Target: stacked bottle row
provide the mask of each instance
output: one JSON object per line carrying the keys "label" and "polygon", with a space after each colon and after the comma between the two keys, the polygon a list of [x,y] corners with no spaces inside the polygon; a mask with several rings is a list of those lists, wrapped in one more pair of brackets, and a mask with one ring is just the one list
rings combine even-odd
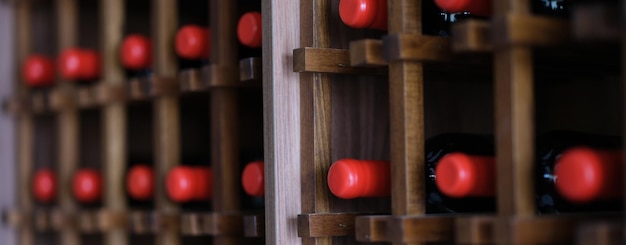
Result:
{"label": "stacked bottle row", "polygon": [[[538,213],[549,214],[568,212],[621,211],[620,200],[622,196],[623,185],[621,185],[623,164],[620,139],[616,137],[592,135],[574,132],[556,132],[540,136],[538,144],[535,175],[538,185],[535,191]],[[495,211],[496,169],[493,141],[493,137],[489,136],[466,134],[445,134],[426,140],[426,178],[427,213],[447,213],[468,212],[479,213]],[[388,161],[370,160],[342,159],[333,164],[328,173],[328,187],[335,196],[345,199],[369,197],[387,197],[391,195],[390,180],[390,167]]]}
{"label": "stacked bottle row", "polygon": [[[212,191],[212,173],[210,167],[179,166],[170,170],[165,180],[165,185],[169,198],[173,201],[180,203],[195,201],[210,200]],[[72,181],[72,192],[76,200],[82,203],[95,203],[101,199],[103,185],[101,173],[93,169],[78,169],[74,175]],[[154,171],[148,164],[135,164],[126,175],[126,190],[133,199],[140,201],[145,201],[153,199],[155,186]],[[34,197],[39,203],[54,203],[58,186],[55,172],[49,169],[39,169],[34,173],[31,186]],[[241,176],[241,183],[245,192],[252,197],[264,197],[264,173],[262,161],[255,161],[246,165]]]}
{"label": "stacked bottle row", "polygon": [[[30,55],[23,65],[22,72],[23,79],[27,86],[34,88],[44,88],[53,86],[55,82],[56,70],[63,79],[71,81],[90,82],[99,79],[101,71],[100,56],[96,50],[80,48],[70,48],[63,51],[56,60],[57,68],[55,70],[55,62],[53,58],[38,54]],[[193,63],[207,63],[210,56],[210,32],[209,28],[196,25],[189,25],[179,28],[175,38],[175,51],[179,57]],[[151,41],[148,37],[138,34],[130,34],[122,41],[119,51],[120,64],[133,76],[146,76],[151,73],[152,53]],[[250,48],[261,48],[262,34],[261,13],[252,11],[242,15],[238,22],[237,33],[238,39],[241,44]]]}

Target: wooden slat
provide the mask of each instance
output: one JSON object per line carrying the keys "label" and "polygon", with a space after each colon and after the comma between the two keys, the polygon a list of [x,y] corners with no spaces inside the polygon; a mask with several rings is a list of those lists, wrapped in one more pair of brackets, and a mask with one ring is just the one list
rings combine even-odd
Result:
{"label": "wooden slat", "polygon": [[138,234],[153,234],[157,232],[157,228],[155,216],[154,212],[142,211],[131,211],[128,218],[129,220],[129,229],[131,233]]}
{"label": "wooden slat", "polygon": [[[325,182],[326,174],[331,163],[331,135],[332,121],[331,78],[330,74],[314,73],[302,73],[299,80],[300,84],[300,141],[293,142],[300,144],[302,150],[300,160],[301,193],[302,213],[327,213],[331,211],[329,195]],[[349,53],[345,50],[327,49],[331,46],[330,29],[331,0],[305,0],[301,2],[299,11],[300,17],[300,47],[313,47],[294,50],[293,63],[293,72],[301,71],[300,67],[315,67],[310,70],[330,71],[340,71],[349,65]],[[302,244],[313,245],[332,244],[331,237],[320,237],[316,238],[302,238]]]}
{"label": "wooden slat", "polygon": [[356,213],[326,213],[322,214],[318,213],[319,214],[302,214],[298,215],[298,236],[310,238],[315,237],[344,236],[353,235],[355,232],[355,226],[354,228]]}
{"label": "wooden slat", "polygon": [[451,46],[449,38],[434,36],[424,36],[420,34],[394,34],[383,38],[384,53],[388,61],[405,61],[428,62],[440,62],[449,60],[452,58],[451,51]]}
{"label": "wooden slat", "polygon": [[[222,88],[214,88],[210,91],[211,145],[211,165],[213,173],[213,186],[218,188],[214,188],[212,198],[212,207],[214,212],[223,214],[241,211],[240,199],[238,194],[240,190],[239,130],[238,123],[239,118],[238,91],[234,88],[226,87]],[[238,48],[236,36],[237,17],[237,1],[210,1],[211,49],[211,59],[213,63],[209,75],[209,87],[218,81],[225,84],[237,84],[239,80],[238,65]],[[241,244],[240,238],[231,234],[226,234],[222,236],[213,237],[213,242],[217,244]],[[238,218],[239,229],[238,234],[243,234],[242,218]],[[216,71],[224,71],[222,74]],[[215,75],[221,76],[215,78]]]}
{"label": "wooden slat", "polygon": [[[425,213],[425,208],[424,149],[424,119],[423,96],[423,67],[422,63],[398,61],[400,62],[390,62],[389,66],[390,114],[390,141],[391,149],[390,153],[392,181],[392,215],[419,215]],[[421,33],[421,23],[417,22],[421,19],[421,2],[412,0],[390,0],[389,5],[391,14],[389,21],[389,34],[416,34]]]}
{"label": "wooden slat", "polygon": [[617,245],[625,243],[624,233],[624,225],[623,221],[615,222],[604,221],[602,222],[593,222],[582,224],[578,227],[576,234],[576,245]]}
{"label": "wooden slat", "polygon": [[499,47],[504,47],[512,45],[545,46],[551,46],[560,44],[572,39],[570,23],[566,20],[555,18],[540,16],[534,16],[519,14],[509,14],[501,17],[494,17],[492,28],[493,45]]}
{"label": "wooden slat", "polygon": [[384,66],[388,65],[388,64],[383,55],[383,44],[381,40],[373,39],[364,39],[350,42],[349,50],[350,58],[350,66],[357,67],[369,67]]}
{"label": "wooden slat", "polygon": [[248,58],[245,58],[239,61],[239,81],[248,81],[255,80],[260,81],[262,78],[262,59],[258,57],[252,57]]}
{"label": "wooden slat", "polygon": [[178,77],[178,80],[181,92],[189,92],[202,91],[208,89],[203,80],[202,73],[202,69],[187,69],[182,71],[181,71]]}
{"label": "wooden slat", "polygon": [[[33,117],[31,113],[26,112],[19,114],[16,121],[17,129],[16,138],[17,136],[17,157],[16,166],[18,175],[17,177],[16,190],[21,190],[28,189],[33,171],[34,159],[34,128]],[[23,64],[32,49],[31,44],[32,36],[30,32],[32,7],[30,0],[26,0],[17,2],[15,9],[15,47],[16,51],[15,56],[15,91],[18,98],[23,96],[27,93],[27,89],[24,84],[21,78],[21,64]],[[17,191],[17,200],[18,208],[23,212],[31,212],[34,206],[32,197],[28,191]],[[22,245],[33,245],[35,241],[33,228],[25,227],[18,230],[18,242]]]}
{"label": "wooden slat", "polygon": [[461,217],[457,218],[455,222],[456,226],[455,231],[455,242],[463,244],[492,244],[494,241],[493,223],[494,225],[496,218],[495,214],[490,216],[471,216]]}
{"label": "wooden slat", "polygon": [[244,236],[247,237],[264,237],[265,235],[265,218],[264,214],[258,214],[256,215],[248,215],[244,216]]}
{"label": "wooden slat", "polygon": [[390,238],[387,237],[388,234],[387,229],[387,222],[392,216],[357,216],[355,219],[355,235],[357,241],[366,242],[381,242],[390,241]]}
{"label": "wooden slat", "polygon": [[[58,162],[58,174],[59,186],[70,186],[72,176],[79,164],[79,154],[80,150],[79,135],[80,122],[79,121],[79,113],[77,109],[72,107],[64,107],[57,116],[59,157]],[[76,0],[56,0],[58,33],[58,51],[60,52],[67,48],[75,46],[78,42],[78,4]],[[71,213],[77,211],[78,205],[72,197],[70,188],[58,188],[58,202],[63,213]],[[74,226],[69,226],[63,228],[60,232],[60,244],[77,245],[81,243],[79,231]],[[74,85],[66,81],[61,81],[58,92],[60,96],[69,95],[74,93],[75,89]]]}
{"label": "wooden slat", "polygon": [[[495,55],[495,83],[496,125],[497,160],[498,164],[497,183],[498,212],[501,217],[531,216],[535,214],[534,189],[534,146],[534,109],[532,57],[530,49],[517,47],[499,51]],[[495,233],[501,238],[500,242],[505,242],[509,234],[508,225],[497,226]]]}
{"label": "wooden slat", "polygon": [[452,25],[452,50],[455,52],[489,52],[493,50],[491,36],[491,22],[483,20],[478,20],[470,19]]}
{"label": "wooden slat", "polygon": [[292,50],[300,46],[300,34],[299,30],[300,16],[300,1],[269,0],[262,2],[263,24],[263,79],[265,151],[265,209],[266,213],[265,220],[266,227],[273,227],[266,230],[266,244],[301,244],[302,240],[297,235],[297,227],[293,219],[301,212],[300,167],[299,163],[301,150],[300,143],[300,109],[299,104],[300,84],[293,81],[299,81],[299,75],[293,72],[291,56]]}
{"label": "wooden slat", "polygon": [[617,5],[604,2],[598,2],[594,3],[591,3],[579,5],[572,7],[572,27],[573,35],[577,40],[590,41],[619,41],[621,28],[620,27],[619,17],[618,17],[621,10]]}
{"label": "wooden slat", "polygon": [[[102,113],[104,142],[103,147],[103,163],[104,181],[106,186],[104,194],[104,210],[98,214],[100,231],[105,231],[105,244],[117,244],[121,245],[128,244],[127,221],[127,209],[125,187],[125,174],[127,155],[127,136],[126,132],[127,126],[126,106],[124,101],[113,101],[104,107]],[[125,4],[125,0],[102,0],[100,8],[102,39],[101,58],[102,56],[103,83],[111,85],[122,85],[124,81],[124,71],[119,63],[119,45],[123,35]],[[96,89],[92,89],[93,98],[98,99],[95,95]]]}
{"label": "wooden slat", "polygon": [[454,241],[454,216],[421,216],[397,216],[392,218],[387,221],[387,237],[391,238],[392,242],[401,244],[413,242],[437,242],[446,241],[450,242]]}
{"label": "wooden slat", "polygon": [[[164,180],[169,170],[180,163],[180,116],[178,96],[174,94],[160,96],[154,101],[155,143],[154,153],[155,157],[155,180]],[[152,0],[152,23],[153,65],[155,76],[157,80],[163,79],[167,80],[176,78],[177,72],[177,63],[173,47],[173,37],[176,31],[178,17],[177,0]],[[179,207],[167,197],[164,185],[155,185],[155,207],[158,213],[159,220],[169,220],[161,217],[178,217]],[[179,229],[174,225],[164,225],[159,231],[156,238],[157,244],[177,245],[181,243]]]}
{"label": "wooden slat", "polygon": [[327,48],[311,47],[306,47],[293,50],[293,72],[324,73],[351,74],[368,74],[381,75],[386,73],[386,69],[357,67],[350,66],[350,53],[348,50]]}
{"label": "wooden slat", "polygon": [[230,214],[222,213],[191,213],[182,215],[181,220],[181,230],[183,235],[209,235],[218,237],[231,236],[239,236],[243,235],[243,215],[234,213]]}

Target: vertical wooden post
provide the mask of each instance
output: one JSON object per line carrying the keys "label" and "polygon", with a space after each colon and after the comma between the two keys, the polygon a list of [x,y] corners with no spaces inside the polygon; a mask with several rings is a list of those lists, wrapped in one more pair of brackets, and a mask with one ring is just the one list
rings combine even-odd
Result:
{"label": "vertical wooden post", "polygon": [[[34,164],[34,128],[33,115],[29,112],[24,111],[19,114],[17,122],[17,134],[18,154],[17,158],[18,178],[17,188],[19,208],[25,213],[33,212],[33,202],[31,193],[29,188]],[[21,67],[30,53],[32,48],[31,41],[31,0],[25,0],[16,2],[15,23],[15,47],[17,52],[15,57],[16,71],[15,87],[18,98],[26,95],[28,88],[24,85],[21,74]],[[19,244],[26,245],[34,245],[34,233],[31,227],[22,227],[19,231]]]}
{"label": "vertical wooden post", "polygon": [[301,213],[300,174],[300,143],[300,124],[299,92],[300,88],[299,75],[293,72],[292,50],[299,47],[300,1],[269,0],[262,2],[263,24],[263,86],[264,110],[265,184],[265,210],[266,244],[301,244],[301,240],[297,234],[297,215]]}
{"label": "vertical wooden post", "polygon": [[[212,203],[214,212],[236,212],[240,210],[240,199],[238,194],[241,187],[239,180],[240,172],[239,151],[238,92],[236,88],[215,88],[210,90],[211,134],[211,164],[213,171],[213,194]],[[211,53],[212,65],[224,67],[238,67],[238,45],[236,37],[237,11],[237,1],[211,1],[210,5]],[[217,236],[213,238],[215,244],[240,244],[241,240],[236,237]],[[240,81],[234,80],[224,82],[232,84]],[[238,76],[226,76],[230,78],[238,78]],[[238,69],[227,69],[234,71]]]}
{"label": "vertical wooden post", "polygon": [[[104,142],[103,148],[105,183],[105,194],[104,199],[105,208],[110,212],[122,212],[127,209],[124,182],[124,177],[126,162],[126,108],[123,101],[116,101],[106,105],[103,109]],[[124,75],[122,67],[119,64],[119,44],[122,40],[124,21],[124,0],[101,0],[101,15],[102,46],[101,50],[103,62],[103,83],[110,85],[121,85],[124,81]],[[117,227],[107,232],[105,243],[110,244],[123,245],[128,243],[127,233],[125,228]]]}
{"label": "vertical wooden post", "polygon": [[[78,210],[78,205],[74,200],[71,193],[71,182],[72,176],[78,165],[80,148],[79,145],[79,113],[75,105],[64,105],[58,115],[57,120],[59,148],[58,175],[59,185],[58,200],[62,212],[66,214],[75,214]],[[58,47],[59,53],[65,49],[76,45],[78,33],[78,19],[77,4],[76,0],[60,0],[56,2],[58,25]],[[75,226],[69,226],[63,228],[60,234],[60,238],[61,244],[74,245],[80,244],[80,236],[79,232]],[[62,93],[71,94],[75,87],[69,82],[61,80],[59,86]]]}
{"label": "vertical wooden post", "polygon": [[[529,47],[510,46],[497,47],[494,56],[495,82],[494,94],[496,109],[496,148],[497,170],[497,193],[498,213],[501,223],[495,228],[496,240],[499,244],[510,244],[512,235],[512,228],[508,225],[515,217],[530,216],[535,214],[533,173],[534,155],[534,108],[532,56],[532,51]],[[502,18],[509,14],[529,14],[529,0],[506,0],[494,2],[495,18]]]}
{"label": "vertical wooden post", "polygon": [[[326,183],[326,174],[332,162],[331,154],[332,138],[331,132],[332,126],[331,78],[329,74],[316,73],[301,73],[300,78],[300,107],[301,137],[300,143],[302,148],[301,155],[301,176],[303,180],[301,190],[302,194],[301,199],[303,213],[323,213],[330,212],[329,193]],[[330,43],[329,25],[331,12],[331,0],[306,0],[301,2],[300,11],[300,47],[311,47],[330,48]],[[332,236],[315,238],[302,238],[303,244],[332,244]]]}
{"label": "vertical wooden post", "polygon": [[[394,61],[389,64],[390,116],[390,130],[392,189],[392,215],[425,215],[425,176],[424,172],[425,154],[423,90],[423,64],[418,62]],[[421,2],[426,0],[388,0],[389,20],[389,34],[396,34],[400,33],[415,34],[421,33]]]}
{"label": "vertical wooden post", "polygon": [[[173,167],[179,164],[180,158],[180,113],[178,95],[164,95],[154,100],[155,144],[155,158],[156,162],[155,175],[155,180],[159,181],[164,181],[168,171]],[[175,80],[177,73],[177,63],[175,55],[173,42],[177,26],[178,18],[177,0],[153,0],[152,5],[153,50],[154,58],[153,66],[156,79],[160,79]],[[156,185],[155,200],[157,212],[162,215],[179,215],[179,206],[167,197],[164,185]],[[180,233],[178,227],[172,226],[168,226],[157,234],[157,244],[162,244],[173,245],[180,244]]]}

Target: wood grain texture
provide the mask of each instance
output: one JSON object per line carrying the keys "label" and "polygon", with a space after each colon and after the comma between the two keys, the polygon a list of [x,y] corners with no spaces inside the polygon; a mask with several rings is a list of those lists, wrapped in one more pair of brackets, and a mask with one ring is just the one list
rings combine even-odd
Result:
{"label": "wood grain texture", "polygon": [[400,244],[419,242],[450,242],[454,241],[454,216],[425,216],[422,215],[418,216],[395,216],[387,221],[387,237],[389,237],[393,243]]}
{"label": "wood grain texture", "polygon": [[604,221],[602,222],[593,222],[582,224],[578,227],[576,234],[576,241],[575,241],[577,245],[615,245],[624,244],[625,240],[623,231],[624,225],[623,221],[615,222]]}
{"label": "wood grain texture", "polygon": [[357,216],[355,219],[355,231],[356,240],[362,242],[381,242],[390,241],[387,230],[387,222],[392,216],[385,216],[379,215],[377,216]]}
{"label": "wood grain texture", "polygon": [[[57,114],[58,140],[58,172],[59,186],[71,186],[71,180],[73,175],[79,164],[79,153],[81,149],[79,139],[79,130],[80,126],[79,117],[79,113],[76,108],[66,107]],[[78,41],[78,6],[76,0],[61,0],[56,2],[58,37],[58,51],[60,52],[65,49],[76,45]],[[73,198],[71,192],[71,188],[59,188],[57,200],[63,213],[71,213],[77,211],[78,205]],[[76,245],[81,243],[79,231],[74,227],[67,227],[62,229],[59,235],[61,244]],[[70,83],[66,81],[61,81],[59,93],[68,94],[72,94],[75,90],[74,86]]]}
{"label": "wood grain texture", "polygon": [[[34,127],[33,116],[29,113],[21,113],[17,118],[16,126],[17,148],[17,178],[16,189],[21,190],[28,189],[33,171],[34,159]],[[31,0],[21,1],[16,5],[14,20],[15,24],[15,65],[15,91],[18,96],[26,95],[28,89],[25,87],[21,75],[21,66],[31,51],[31,35],[29,26],[31,25]],[[34,205],[32,197],[28,191],[18,191],[17,202],[19,209],[23,212],[28,212],[32,211]],[[22,245],[33,245],[35,241],[34,232],[32,228],[24,227],[18,231],[17,241]]]}
{"label": "wood grain texture", "polygon": [[455,52],[488,52],[493,50],[491,35],[491,22],[483,20],[471,19],[452,24],[452,50]]}
{"label": "wood grain texture", "polygon": [[350,66],[359,67],[369,67],[384,66],[388,65],[388,64],[383,55],[383,44],[381,40],[375,39],[364,39],[350,42],[349,50],[350,58]]}
{"label": "wood grain texture", "polygon": [[265,235],[265,218],[264,214],[257,214],[255,215],[245,215],[244,218],[244,236],[247,237],[264,237]]}
{"label": "wood grain texture", "polygon": [[262,77],[262,59],[258,57],[252,57],[248,58],[245,58],[239,61],[239,80],[241,82],[254,80],[257,81],[261,81]]}
{"label": "wood grain texture", "polygon": [[298,215],[298,235],[302,237],[310,238],[313,237],[342,236],[354,235],[355,229],[354,224],[357,213],[318,213],[316,214],[304,214]]}
{"label": "wood grain texture", "polygon": [[[331,133],[332,123],[331,77],[327,74],[317,73],[310,74],[300,74],[300,129],[301,137],[299,142],[302,148],[300,161],[301,169],[300,175],[302,180],[301,185],[302,213],[322,213],[331,211],[329,197],[330,193],[326,187],[326,175],[332,161],[331,155],[332,137]],[[300,47],[329,48],[331,44],[329,32],[330,30],[331,0],[303,0],[300,6]],[[303,238],[301,243],[311,245],[333,244],[330,237],[322,237],[318,238]],[[299,59],[295,49],[293,58],[294,66],[294,71],[298,71],[295,66]],[[347,51],[344,55],[343,63],[346,67],[350,59]],[[320,58],[325,57],[320,54]]]}
{"label": "wood grain texture", "polygon": [[[238,91],[233,88],[215,88],[210,91],[211,163],[213,174],[213,186],[218,188],[213,188],[212,203],[213,211],[219,213],[239,212],[241,205],[238,193],[241,191],[240,177],[239,118]],[[224,68],[229,66],[233,69],[225,69],[228,73],[212,72],[208,74],[223,76],[215,79],[209,81],[220,81],[226,84],[238,84],[238,48],[236,36],[237,17],[237,1],[210,1],[211,53],[212,67]],[[235,236],[228,236],[229,234],[213,237],[213,242],[217,244],[240,244],[241,240]],[[238,217],[237,222],[238,234],[243,234],[242,218]]]}
{"label": "wood grain texture", "polygon": [[293,68],[294,72],[325,73],[350,74],[377,74],[381,75],[386,74],[387,70],[383,69],[356,67],[350,66],[350,53],[348,50],[340,49],[306,47],[293,50],[294,63]]}
{"label": "wood grain texture", "polygon": [[[154,101],[154,108],[155,170],[155,180],[164,180],[169,170],[180,163],[181,159],[180,138],[180,112],[178,95],[164,95]],[[178,15],[177,0],[152,0],[152,29],[153,63],[154,73],[157,78],[176,79],[177,65],[173,47],[173,42],[177,26]],[[163,216],[170,217],[177,217],[179,212],[179,206],[171,201],[167,196],[164,185],[155,185],[155,207],[159,213],[159,217]],[[164,225],[156,237],[157,244],[177,245],[181,243],[180,231],[176,225]]]}
{"label": "wood grain texture", "polygon": [[450,60],[452,57],[450,50],[451,50],[451,46],[449,38],[434,36],[426,36],[419,34],[395,34],[386,36],[383,39],[383,52],[386,58],[389,62],[398,61],[434,62],[440,62]]}
{"label": "wood grain texture", "polygon": [[458,217],[455,222],[455,242],[463,244],[494,244],[494,234],[493,232],[494,228],[493,224],[495,223],[496,217],[495,215],[491,216],[476,216]]}
{"label": "wood grain texture", "polygon": [[506,50],[498,51],[495,55],[495,90],[496,118],[497,160],[500,164],[497,173],[498,186],[497,190],[498,202],[498,211],[500,215],[525,216],[534,215],[535,211],[533,174],[534,154],[534,109],[532,55],[530,49],[517,47]]}
{"label": "wood grain texture", "polygon": [[[424,123],[423,92],[423,64],[415,62],[399,62],[389,63],[390,117],[390,129],[392,188],[392,215],[417,215],[425,213],[424,188],[425,181],[424,176]],[[389,34],[420,34],[422,28],[420,20],[421,16],[421,1],[407,0],[388,0],[389,13],[393,13],[389,16]]]}
{"label": "wood grain texture", "polygon": [[273,229],[266,229],[266,244],[301,244],[302,240],[297,235],[297,216],[301,211],[300,169],[301,153],[301,145],[296,142],[301,142],[299,96],[300,92],[299,75],[292,72],[292,50],[300,46],[300,33],[299,29],[300,17],[300,1],[267,0],[262,2],[263,34],[263,84],[264,110],[265,184],[265,226]]}
{"label": "wood grain texture", "polygon": [[[106,227],[105,244],[116,244],[123,245],[129,243],[127,230],[124,222],[119,222],[114,213],[125,213],[127,208],[125,186],[125,173],[127,161],[127,137],[126,132],[127,124],[126,104],[122,101],[115,101],[105,106],[102,111],[104,145],[103,143],[103,165],[104,181],[106,185],[104,196],[104,206],[106,215],[100,220],[105,223],[100,226]],[[125,0],[102,0],[100,5],[101,17],[101,50],[103,77],[103,83],[116,85],[124,83],[124,72],[119,62],[119,44],[122,39],[125,13]]]}
{"label": "wood grain texture", "polygon": [[572,36],[570,24],[567,20],[540,16],[533,16],[517,14],[511,14],[499,17],[494,17],[492,25],[492,31],[493,45],[499,47],[506,47],[510,45],[545,46],[552,46],[560,44],[570,40]]}
{"label": "wood grain texture", "polygon": [[[181,230],[183,235],[199,236],[200,235],[207,235],[219,237],[238,236],[243,235],[243,215],[236,213],[214,213],[188,213],[181,216]],[[220,244],[225,243],[224,239],[221,239]],[[233,238],[226,241],[232,242]]]}

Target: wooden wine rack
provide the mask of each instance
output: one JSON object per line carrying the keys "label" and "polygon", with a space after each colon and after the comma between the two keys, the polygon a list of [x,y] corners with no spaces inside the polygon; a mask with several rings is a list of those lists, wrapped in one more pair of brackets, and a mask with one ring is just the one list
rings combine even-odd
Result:
{"label": "wooden wine rack", "polygon": [[[153,75],[128,79],[118,62],[119,44],[127,31],[129,6],[125,0],[101,0],[96,10],[99,26],[90,30],[102,56],[102,79],[88,86],[60,80],[56,88],[30,91],[15,74],[15,95],[3,99],[3,109],[17,124],[17,207],[3,210],[3,221],[17,231],[19,244],[33,245],[42,233],[54,233],[59,244],[79,244],[92,242],[85,234],[95,235],[106,244],[354,244],[362,242],[404,244],[439,242],[457,244],[624,244],[624,214],[537,215],[534,198],[535,133],[568,119],[539,119],[549,114],[540,106],[555,104],[556,99],[545,99],[545,93],[565,88],[562,83],[543,85],[554,74],[587,67],[592,74],[612,73],[619,64],[622,87],[626,82],[626,35],[622,9],[603,2],[577,7],[569,19],[532,15],[529,0],[495,0],[492,19],[469,19],[453,24],[450,38],[422,34],[422,0],[388,0],[388,32],[347,28],[338,17],[339,0],[265,1],[210,1],[206,14],[200,14],[211,26],[211,62],[199,68],[180,69],[173,50],[173,36],[189,13],[180,10],[177,0],[151,0],[142,13],[150,17],[143,29],[150,30],[153,49]],[[494,134],[496,139],[497,179],[497,213],[488,214],[426,214],[425,140],[434,134],[452,131]],[[345,200],[332,196],[325,181],[331,163],[342,158],[389,159],[391,163],[392,197]],[[184,154],[189,151],[206,152],[213,172],[211,200],[201,204],[202,208],[174,203],[165,195],[164,179],[169,170],[185,161]],[[130,205],[123,185],[130,154],[142,143],[150,144],[157,185],[153,202],[148,207]],[[70,195],[69,180],[93,148],[106,185],[102,203],[96,207],[79,205]],[[54,12],[58,50],[90,42],[81,39],[88,35],[79,17],[86,7],[77,0],[54,0],[46,11]],[[248,208],[239,183],[244,151],[263,153],[265,168],[265,193],[263,210]],[[30,181],[41,151],[53,152],[60,187],[56,204],[49,206],[36,204],[30,194]],[[33,22],[37,0],[14,1],[10,6],[15,16],[16,68],[36,49]],[[240,12],[256,8],[263,13],[263,44],[261,57],[243,57],[235,35]],[[622,49],[618,64],[569,66],[573,60],[592,60]],[[623,122],[623,95],[607,98],[612,108],[621,108],[601,117]],[[45,150],[36,145],[40,137],[52,138],[58,148]],[[138,140],[136,117],[153,126],[138,130],[150,138]],[[568,64],[543,66],[543,58]],[[51,128],[53,136],[40,136],[42,127]],[[86,111],[100,115],[88,120],[81,114]],[[624,136],[623,124],[617,131],[605,130]],[[588,102],[593,106],[603,106],[604,102]],[[188,130],[199,133],[188,139]],[[84,139],[102,140],[94,145]],[[140,111],[152,113],[135,116]],[[583,127],[596,124],[574,124]]]}

